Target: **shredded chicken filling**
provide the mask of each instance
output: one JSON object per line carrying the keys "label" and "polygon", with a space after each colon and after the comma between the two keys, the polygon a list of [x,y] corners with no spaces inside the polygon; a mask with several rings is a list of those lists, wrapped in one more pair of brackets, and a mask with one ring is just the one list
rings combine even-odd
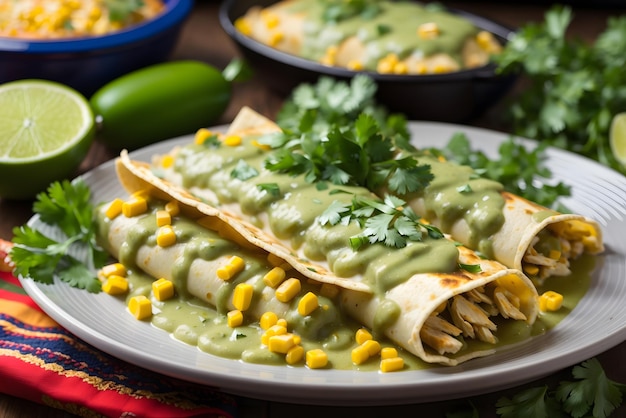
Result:
{"label": "shredded chicken filling", "polygon": [[433,313],[425,322],[420,332],[420,336],[424,344],[441,354],[454,354],[461,350],[464,344],[460,337],[478,340],[492,344],[497,344],[497,338],[494,334],[497,330],[497,325],[492,321],[493,317],[500,316],[506,319],[526,320],[526,316],[520,311],[520,299],[510,291],[491,283],[487,288],[483,287],[477,288],[463,294],[455,296],[445,304],[444,308]]}
{"label": "shredded chicken filling", "polygon": [[[578,229],[570,223],[563,223],[566,227],[555,228],[555,231],[549,230],[545,230],[540,234],[534,237],[523,258],[522,263],[523,271],[538,284],[543,283],[549,276],[565,276],[571,274],[570,265],[570,260],[574,260],[584,253],[589,244],[595,245],[597,241],[597,237],[589,234],[589,231]],[[549,251],[540,251],[539,249],[549,240],[557,240],[557,245],[549,245],[553,249]]]}

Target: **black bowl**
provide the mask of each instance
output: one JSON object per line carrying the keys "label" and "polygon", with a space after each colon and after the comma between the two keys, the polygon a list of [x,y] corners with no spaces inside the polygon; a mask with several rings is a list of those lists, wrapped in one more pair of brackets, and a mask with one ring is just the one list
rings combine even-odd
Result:
{"label": "black bowl", "polygon": [[[495,72],[496,64],[490,64],[481,67],[444,74],[424,75],[397,75],[366,72],[378,85],[377,100],[391,111],[400,112],[412,119],[451,122],[467,122],[479,116],[508,92],[515,79],[514,75],[500,75]],[[266,6],[276,1],[226,0],[221,4],[219,15],[221,25],[227,34],[235,41],[246,60],[254,70],[256,75],[272,89],[282,95],[288,95],[298,84],[306,82],[313,83],[321,76],[328,76],[349,81],[357,72],[343,68],[327,66],[274,49],[239,33],[232,23],[254,5]],[[481,29],[491,32],[504,45],[514,30],[486,18],[456,9],[447,9],[451,12],[462,16],[468,19]]]}

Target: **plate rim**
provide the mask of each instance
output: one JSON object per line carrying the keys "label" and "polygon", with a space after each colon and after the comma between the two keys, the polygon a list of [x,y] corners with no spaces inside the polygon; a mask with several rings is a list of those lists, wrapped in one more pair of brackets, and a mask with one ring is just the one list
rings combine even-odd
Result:
{"label": "plate rim", "polygon": [[[259,375],[230,375],[207,369],[194,369],[188,364],[175,364],[130,346],[120,341],[68,314],[66,307],[58,305],[46,294],[53,288],[29,279],[19,278],[24,289],[46,313],[73,334],[99,349],[126,362],[173,377],[209,386],[218,386],[223,391],[243,396],[304,404],[335,405],[395,405],[455,399],[482,394],[526,383],[590,358],[617,345],[626,339],[626,323],[609,333],[601,340],[576,348],[557,358],[552,357],[536,358],[537,362],[530,364],[517,357],[510,361],[506,360],[506,353],[531,344],[528,340],[513,347],[500,350],[495,355],[472,360],[458,366],[409,371],[393,374],[382,374],[378,372],[310,370],[304,369],[310,376],[302,377],[297,368],[281,374],[294,377],[296,381],[266,379],[265,374],[276,375],[277,366],[253,365],[234,360],[220,359],[170,337],[171,343],[186,346],[185,352],[192,350],[216,363],[232,362],[232,369],[253,369]],[[482,128],[441,122],[409,121],[409,127],[412,133],[430,129],[449,132],[461,131],[471,136],[481,136],[493,141],[504,141],[510,134]],[[626,187],[626,177],[611,169],[587,158],[561,149],[547,148],[547,158],[563,158],[588,165],[602,172],[603,176],[615,177]],[[150,145],[130,153],[131,158],[144,159],[157,152],[164,152],[176,145],[189,142],[193,136],[186,135]],[[80,176],[86,179],[114,170],[115,157]],[[324,378],[325,373],[346,375],[346,382],[353,375],[358,384],[337,383]],[[557,338],[561,324],[548,332],[530,340]],[[576,309],[561,322],[566,324],[573,320]],[[493,364],[494,358],[504,357],[505,362]],[[228,125],[219,125],[209,129],[225,130]],[[626,256],[621,252],[618,256],[626,265]],[[154,332],[169,336],[165,331],[155,328]],[[531,144],[537,141],[521,138],[524,143]],[[320,378],[321,384],[306,382]],[[450,385],[456,386],[454,391],[449,390]],[[362,380],[365,376],[377,378]],[[535,352],[530,357],[538,357]],[[118,182],[119,189],[125,193]]]}

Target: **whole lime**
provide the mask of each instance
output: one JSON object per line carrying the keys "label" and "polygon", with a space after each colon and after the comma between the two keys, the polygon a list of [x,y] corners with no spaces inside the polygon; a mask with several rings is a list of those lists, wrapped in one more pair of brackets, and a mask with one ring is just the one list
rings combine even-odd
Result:
{"label": "whole lime", "polygon": [[95,123],[93,113],[86,98],[72,88],[50,81],[29,79],[10,82],[0,86],[0,197],[8,199],[29,199],[45,189],[51,182],[67,178],[73,175],[85,157],[93,140]]}

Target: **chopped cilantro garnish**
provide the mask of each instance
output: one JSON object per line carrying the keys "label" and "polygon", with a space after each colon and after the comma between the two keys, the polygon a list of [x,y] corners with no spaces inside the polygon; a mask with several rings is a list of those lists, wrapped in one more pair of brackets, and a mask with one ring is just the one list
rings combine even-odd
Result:
{"label": "chopped cilantro garnish", "polygon": [[239,160],[237,164],[234,169],[230,172],[232,178],[235,178],[242,181],[248,180],[257,176],[258,176],[259,172],[255,168],[251,166],[243,160]]}
{"label": "chopped cilantro garnish", "polygon": [[[64,238],[58,241],[27,225],[14,228],[13,248],[10,253],[11,258],[15,265],[15,275],[31,278],[36,281],[49,284],[53,283],[55,277],[70,284],[71,286],[86,289],[91,292],[99,292],[102,287],[92,270],[102,266],[107,259],[107,255],[96,242],[96,231],[93,219],[93,207],[90,201],[90,189],[81,179],[72,182],[66,181],[52,183],[48,189],[37,196],[33,209],[43,223],[59,228]],[[84,264],[68,253],[76,246],[85,249],[87,257]]]}
{"label": "chopped cilantro garnish", "polygon": [[315,84],[300,84],[280,110],[276,121],[283,131],[265,136],[258,141],[269,146],[275,150],[266,161],[265,167],[270,170],[293,175],[303,175],[311,183],[329,182],[338,185],[349,185],[365,187],[374,190],[386,189],[391,193],[404,194],[420,190],[430,183],[432,176],[429,165],[421,165],[414,157],[415,148],[411,144],[405,116],[398,114],[391,114],[376,102],[375,95],[377,87],[374,81],[365,75],[357,75],[349,82],[335,80],[323,77]]}
{"label": "chopped cilantro garnish", "polygon": [[262,191],[265,191],[271,195],[276,196],[280,195],[280,189],[277,183],[262,183],[257,185],[257,188]]}
{"label": "chopped cilantro garnish", "polygon": [[355,250],[366,244],[382,243],[391,247],[401,248],[406,246],[409,241],[422,241],[425,234],[434,239],[442,238],[443,234],[434,226],[421,222],[421,218],[417,216],[411,208],[406,206],[406,201],[388,194],[382,201],[358,196],[354,196],[350,204],[341,203],[337,201],[332,202],[317,220],[323,225],[335,225],[339,224],[346,225],[353,220],[358,222],[363,228],[362,233],[350,238],[351,247]]}

